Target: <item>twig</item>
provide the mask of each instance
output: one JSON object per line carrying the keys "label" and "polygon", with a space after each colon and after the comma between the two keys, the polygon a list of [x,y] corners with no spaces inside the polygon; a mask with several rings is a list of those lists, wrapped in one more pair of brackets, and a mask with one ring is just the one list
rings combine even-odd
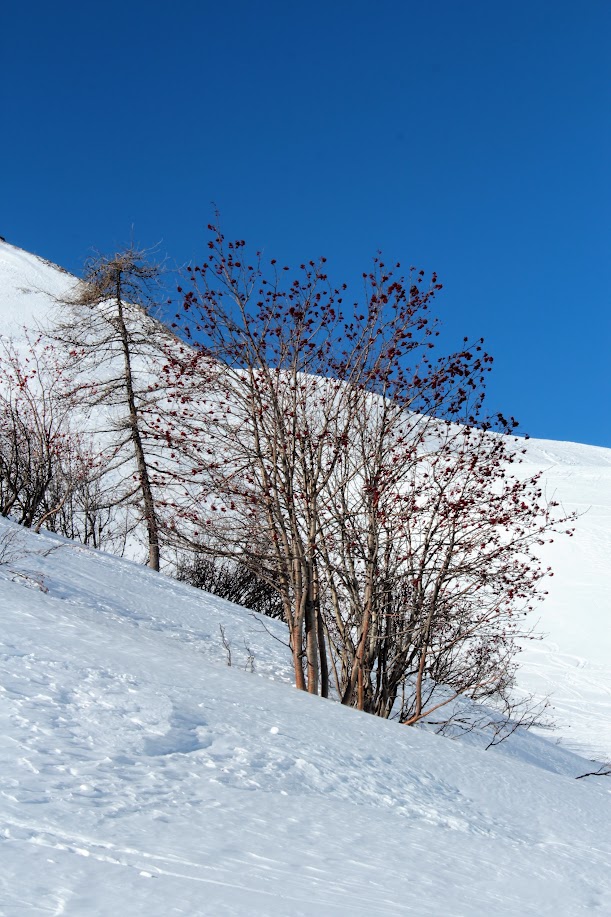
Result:
{"label": "twig", "polygon": [[227,655],[227,664],[230,668],[232,664],[231,646],[230,642],[226,636],[224,628],[222,624],[219,624],[219,627],[221,635],[222,643],[225,648]]}
{"label": "twig", "polygon": [[257,615],[251,611],[250,615],[257,623],[261,625],[268,635],[277,641],[290,650],[290,643],[284,641],[271,631],[265,624],[261,617]]}
{"label": "twig", "polygon": [[595,776],[600,776],[604,777],[611,776],[611,764],[604,764],[596,771],[590,772],[579,775],[574,779],[582,779],[586,777]]}

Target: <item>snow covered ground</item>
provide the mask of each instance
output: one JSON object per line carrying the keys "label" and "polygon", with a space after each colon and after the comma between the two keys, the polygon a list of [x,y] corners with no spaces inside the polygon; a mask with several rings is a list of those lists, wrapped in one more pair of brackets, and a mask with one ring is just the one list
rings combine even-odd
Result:
{"label": "snow covered ground", "polygon": [[[141,915],[400,915],[566,915],[611,912],[611,838],[608,831],[611,802],[608,780],[573,780],[588,763],[544,739],[526,733],[486,752],[471,743],[454,741],[384,721],[297,692],[290,687],[289,655],[281,643],[283,627],[133,564],[45,535],[36,536],[0,519],[0,539],[17,532],[0,568],[1,637],[0,658],[0,914]],[[220,624],[232,648],[231,668],[221,640]]]}
{"label": "snow covered ground", "polygon": [[554,707],[552,715],[558,727],[557,733],[572,747],[586,754],[611,758],[611,450],[598,447],[531,439],[528,444],[527,464],[532,471],[544,469],[547,493],[561,500],[567,510],[576,510],[581,514],[575,525],[576,531],[572,538],[558,537],[546,548],[545,557],[554,570],[554,577],[548,581],[549,596],[539,608],[540,628],[547,636],[542,643],[530,643],[521,660],[522,667],[519,681],[522,687],[543,694],[549,693]]}
{"label": "snow covered ground", "polygon": [[[525,649],[519,684],[526,690],[552,694],[558,731],[546,739],[527,732],[485,752],[485,739],[474,733],[457,742],[376,719],[294,691],[283,627],[138,566],[46,535],[35,536],[0,518],[0,916],[51,914],[160,917],[171,915],[431,915],[435,916],[611,914],[611,779],[573,779],[592,767],[571,748],[589,757],[611,757],[611,451],[583,445],[530,440],[526,470],[545,469],[547,491],[582,513],[574,539],[558,539],[545,550],[556,573],[539,617],[547,638]],[[0,242],[0,317],[5,333],[44,318],[53,299],[71,287],[75,279],[32,255]],[[221,636],[221,624],[231,648],[231,668]]]}
{"label": "snow covered ground", "polygon": [[65,296],[76,285],[76,278],[56,265],[0,240],[0,312],[2,335],[18,335],[24,326],[34,327],[35,323],[47,317],[54,304],[54,300]]}

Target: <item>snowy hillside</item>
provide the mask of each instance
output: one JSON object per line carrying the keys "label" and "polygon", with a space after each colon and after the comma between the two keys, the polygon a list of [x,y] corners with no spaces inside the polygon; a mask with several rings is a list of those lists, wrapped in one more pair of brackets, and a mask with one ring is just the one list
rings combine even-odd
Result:
{"label": "snowy hillside", "polygon": [[23,326],[32,327],[38,322],[47,318],[54,305],[54,299],[64,297],[75,285],[76,278],[56,265],[0,240],[0,314],[2,333],[6,335],[17,335]]}
{"label": "snowy hillside", "polygon": [[578,444],[531,440],[528,444],[528,466],[533,469],[545,469],[546,492],[561,500],[566,509],[581,512],[573,539],[559,538],[546,548],[546,559],[555,572],[547,587],[550,594],[539,610],[540,627],[548,635],[542,643],[531,643],[522,657],[520,682],[523,687],[542,693],[550,693],[559,734],[568,745],[589,754],[611,758],[611,450]]}
{"label": "snowy hillside", "polygon": [[[568,510],[575,509],[582,513],[574,539],[559,539],[547,548],[546,560],[554,567],[555,577],[549,582],[550,595],[540,609],[541,628],[547,635],[543,642],[528,645],[522,657],[521,688],[542,695],[550,693],[554,707],[553,717],[559,727],[556,735],[573,747],[593,756],[611,758],[611,629],[608,624],[611,602],[611,450],[576,444],[530,440],[526,445],[528,452],[525,472],[545,469],[546,493],[557,496]],[[0,320],[5,333],[17,333],[21,323],[33,325],[46,319],[53,308],[54,298],[66,294],[76,280],[56,266],[7,243],[0,242]]]}
{"label": "snowy hillside", "polygon": [[[0,605],[2,612],[0,659],[0,915],[62,914],[91,917],[193,915],[419,915],[465,917],[497,915],[576,915],[586,911],[611,913],[610,838],[611,794],[606,780],[573,780],[588,764],[573,754],[528,733],[487,752],[468,744],[386,722],[292,690],[282,628],[229,604],[130,563],[45,535],[37,536],[0,519]],[[232,666],[228,667],[219,624],[231,646]]]}

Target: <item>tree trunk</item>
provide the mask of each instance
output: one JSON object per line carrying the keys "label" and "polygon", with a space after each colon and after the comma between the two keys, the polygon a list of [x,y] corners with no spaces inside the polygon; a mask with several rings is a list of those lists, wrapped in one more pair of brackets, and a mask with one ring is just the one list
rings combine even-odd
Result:
{"label": "tree trunk", "polygon": [[[310,694],[318,694],[319,688],[319,651],[318,618],[316,604],[311,595],[307,598],[305,617],[306,645],[307,677],[307,689]],[[313,588],[310,584],[309,591]]]}
{"label": "tree trunk", "polygon": [[144,516],[147,528],[148,544],[148,566],[157,571],[160,569],[159,530],[151,484],[140,432],[138,412],[135,399],[128,332],[126,327],[121,296],[121,283],[118,277],[116,287],[116,299],[117,311],[124,361],[124,375],[128,406],[130,431],[130,435],[134,449],[144,510]]}
{"label": "tree trunk", "polygon": [[301,628],[295,625],[291,632],[291,646],[293,659],[295,678],[295,685],[298,690],[306,691],[306,683],[304,675],[302,657],[301,632]]}
{"label": "tree trunk", "polygon": [[317,615],[317,625],[319,650],[320,668],[320,689],[321,697],[325,698],[329,698],[329,669],[326,648],[325,633],[324,633],[322,616],[319,607]]}

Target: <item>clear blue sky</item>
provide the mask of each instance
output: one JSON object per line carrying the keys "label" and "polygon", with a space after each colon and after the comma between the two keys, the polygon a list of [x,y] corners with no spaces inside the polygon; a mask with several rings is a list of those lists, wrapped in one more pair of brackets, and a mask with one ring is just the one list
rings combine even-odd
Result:
{"label": "clear blue sky", "polygon": [[305,3],[268,0],[85,3],[36,1],[25,5],[5,4],[0,31],[2,139],[0,147],[0,235],[77,273],[93,247],[105,252],[133,237],[142,247],[160,242],[160,252],[182,264],[201,255],[214,201],[221,211],[225,231],[290,264],[325,254],[334,278],[354,283],[379,248],[390,258],[438,272],[445,289],[437,305],[450,339],[483,335],[497,362],[489,390],[489,406],[517,416],[530,435],[611,446],[611,2],[607,0],[376,0],[330,0]]}

